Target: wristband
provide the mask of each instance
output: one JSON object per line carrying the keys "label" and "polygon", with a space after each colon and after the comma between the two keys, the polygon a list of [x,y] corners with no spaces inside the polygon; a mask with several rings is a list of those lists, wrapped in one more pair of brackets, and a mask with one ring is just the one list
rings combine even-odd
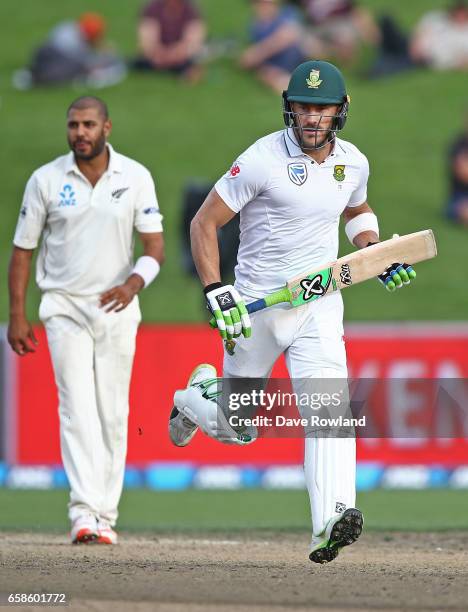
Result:
{"label": "wristband", "polygon": [[221,287],[223,286],[221,282],[216,282],[208,285],[203,289],[205,296],[211,291]]}
{"label": "wristband", "polygon": [[153,257],[145,255],[138,258],[132,271],[132,274],[137,274],[143,279],[145,288],[156,278],[160,270],[160,265],[158,261]]}
{"label": "wristband", "polygon": [[345,228],[345,232],[350,242],[354,245],[354,240],[361,232],[372,231],[379,235],[379,230],[377,216],[373,213],[366,212],[358,215],[346,223]]}

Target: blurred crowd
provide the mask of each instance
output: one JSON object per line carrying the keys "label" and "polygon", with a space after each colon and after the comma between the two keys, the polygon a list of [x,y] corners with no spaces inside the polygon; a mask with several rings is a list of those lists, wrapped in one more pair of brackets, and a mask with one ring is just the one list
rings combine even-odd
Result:
{"label": "blurred crowd", "polygon": [[468,227],[468,109],[465,116],[465,122],[464,129],[454,140],[449,147],[448,158],[449,193],[447,207],[446,211],[448,218],[455,222]]}
{"label": "blurred crowd", "polygon": [[[250,16],[247,31],[238,33],[235,40],[220,41],[210,37],[205,18],[194,0],[149,0],[141,6],[135,22],[136,45],[133,58],[125,58],[107,39],[107,25],[103,16],[97,13],[85,13],[73,21],[64,21],[55,25],[41,45],[33,51],[29,65],[14,74],[13,85],[19,89],[67,83],[80,83],[90,87],[105,87],[122,81],[130,70],[169,74],[193,84],[203,79],[210,59],[225,54],[232,55],[240,68],[249,72],[270,89],[279,93],[286,89],[290,74],[299,63],[311,58],[332,60],[342,66],[357,66],[361,75],[371,79],[382,78],[403,71],[419,69],[468,71],[468,0],[448,0],[443,10],[428,10],[409,32],[404,31],[391,13],[374,15],[359,4],[359,0],[248,0]],[[448,154],[451,191],[447,209],[448,218],[468,225],[468,119],[467,130],[453,143]]]}
{"label": "blurred crowd", "polygon": [[[237,52],[237,60],[241,68],[252,72],[264,84],[278,92],[283,90],[291,72],[299,63],[310,58],[335,60],[340,66],[354,64],[364,56],[370,58],[370,67],[364,74],[370,78],[380,78],[403,70],[426,67],[436,70],[468,70],[468,0],[448,0],[445,10],[431,10],[422,16],[410,32],[405,32],[390,13],[376,16],[361,6],[358,0],[247,0],[250,6],[250,20],[247,33],[239,33],[237,43],[247,35],[248,41],[244,49]],[[141,7],[135,23],[137,46],[134,58],[125,61],[116,49],[106,41],[106,22],[99,13],[85,13],[75,21],[65,21],[56,25],[39,48],[33,52],[30,65],[15,75],[14,84],[24,90],[32,86],[82,81],[94,87],[107,86],[124,79],[128,70],[143,70],[148,72],[173,74],[191,83],[199,81],[203,76],[207,61],[224,49],[210,37],[205,19],[194,0],[150,0]],[[232,45],[224,45],[225,49],[232,51]]]}

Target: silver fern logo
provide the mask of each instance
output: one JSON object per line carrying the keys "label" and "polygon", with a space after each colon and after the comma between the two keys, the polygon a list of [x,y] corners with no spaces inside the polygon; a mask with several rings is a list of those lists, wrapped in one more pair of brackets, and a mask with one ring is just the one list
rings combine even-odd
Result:
{"label": "silver fern logo", "polygon": [[126,188],[121,188],[113,191],[111,195],[113,200],[119,200],[124,193],[130,188],[128,187],[124,187]]}

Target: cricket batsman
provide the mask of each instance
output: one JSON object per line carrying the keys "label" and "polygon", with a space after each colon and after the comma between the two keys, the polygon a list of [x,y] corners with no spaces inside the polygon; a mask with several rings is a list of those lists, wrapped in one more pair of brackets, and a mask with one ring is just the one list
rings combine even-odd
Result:
{"label": "cricket batsman", "polygon": [[[115,528],[123,483],[127,444],[128,398],[137,329],[141,318],[138,293],[157,278],[164,256],[162,219],[152,176],[141,164],[115,151],[108,142],[112,126],[105,101],[93,96],[83,96],[72,102],[66,113],[66,129],[70,152],[37,169],[27,183],[15,234],[9,272],[10,314],[8,340],[13,350],[22,358],[36,351],[37,340],[25,314],[27,289],[33,253],[41,240],[37,261],[36,281],[42,293],[39,315],[45,327],[59,396],[60,437],[63,463],[71,489],[69,507],[72,543],[117,544]],[[135,230],[142,242],[144,254],[133,265],[133,247]]]}
{"label": "cricket batsman", "polygon": [[[225,378],[268,378],[276,360],[283,352],[292,384],[301,379],[347,379],[346,355],[343,337],[343,304],[341,294],[337,292],[299,308],[292,308],[290,304],[278,304],[249,316],[245,305],[283,287],[287,279],[336,259],[338,254],[339,222],[342,217],[349,241],[360,250],[379,242],[378,219],[367,202],[368,160],[353,144],[337,137],[346,124],[350,101],[342,74],[333,64],[323,61],[309,61],[297,66],[283,95],[284,129],[261,138],[240,155],[231,168],[215,185],[191,224],[192,252],[208,304],[223,339],[237,339],[235,351],[224,355],[223,374]],[[304,461],[305,479],[310,499],[313,530],[309,559],[324,564],[335,559],[341,548],[356,541],[361,534],[363,523],[362,512],[355,508],[355,481],[356,459],[355,439],[306,435]],[[176,392],[169,422],[169,432],[172,442],[179,446],[187,445],[199,428],[206,434],[223,442],[243,444],[253,441],[253,433],[235,431],[217,408],[216,399],[220,392],[215,367],[204,363],[191,374],[187,389]],[[234,286],[222,284],[220,276],[217,230],[240,212],[240,243]],[[408,283],[416,275],[409,264],[394,263],[378,277],[389,292]]]}

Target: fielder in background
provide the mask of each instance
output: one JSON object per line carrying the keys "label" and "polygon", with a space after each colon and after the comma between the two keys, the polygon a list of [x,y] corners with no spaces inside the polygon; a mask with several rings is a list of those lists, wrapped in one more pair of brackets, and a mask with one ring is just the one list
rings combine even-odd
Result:
{"label": "fielder in background", "polygon": [[[107,141],[112,127],[105,102],[95,97],[80,97],[72,103],[67,112],[67,136],[71,152],[41,167],[34,172],[27,184],[16,230],[9,271],[10,315],[8,339],[13,350],[21,357],[36,351],[37,341],[25,313],[26,294],[33,252],[42,236],[37,262],[36,280],[42,292],[39,316],[45,326],[58,390],[62,460],[71,488],[69,508],[72,542],[117,543],[117,536],[114,530],[123,483],[127,443],[128,399],[137,328],[141,318],[137,294],[156,278],[163,260],[162,218],[159,209],[153,180],[148,170],[139,163],[116,152]],[[133,235],[135,227],[143,244],[144,254],[133,264]]]}
{"label": "fielder in background", "polygon": [[[377,218],[367,202],[368,160],[354,145],[335,136],[344,128],[350,101],[341,71],[326,61],[307,61],[296,68],[283,95],[283,114],[286,128],[260,139],[244,152],[216,184],[192,222],[192,251],[208,305],[215,317],[222,339],[239,338],[233,354],[225,353],[223,377],[268,379],[277,357],[284,353],[295,392],[302,379],[347,379],[346,355],[343,334],[343,303],[339,291],[300,308],[293,308],[288,304],[279,304],[248,316],[245,304],[282,288],[286,280],[335,260],[338,254],[338,222],[343,218],[348,239],[360,249],[380,241]],[[342,547],[353,543],[360,535],[363,523],[362,513],[355,507],[355,478],[356,456],[354,437],[326,437],[312,433],[305,438],[305,479],[310,498],[313,528],[310,558],[313,562],[325,563],[334,559]],[[190,442],[199,427],[208,435],[225,442],[244,444],[255,439],[248,433],[233,430],[215,402],[220,390],[216,369],[204,363],[191,374],[187,389],[175,392],[174,407],[169,422],[169,433],[174,445],[183,446]],[[234,286],[221,284],[216,230],[229,221],[236,213],[240,213],[241,237]],[[407,264],[395,263],[379,277],[389,291],[408,283],[415,273]]]}

